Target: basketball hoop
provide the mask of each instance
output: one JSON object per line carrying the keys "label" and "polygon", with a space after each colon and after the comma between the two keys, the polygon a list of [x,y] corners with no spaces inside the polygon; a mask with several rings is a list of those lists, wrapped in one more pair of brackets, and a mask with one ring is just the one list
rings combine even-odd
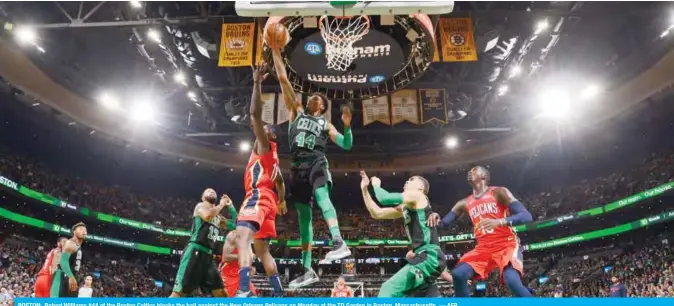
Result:
{"label": "basketball hoop", "polygon": [[346,71],[358,56],[357,51],[353,48],[353,44],[358,41],[369,32],[370,26],[370,18],[366,15],[346,17],[339,16],[331,17],[324,15],[319,19],[319,26],[321,35],[325,42],[326,48],[325,52],[327,60],[327,68],[341,71]]}

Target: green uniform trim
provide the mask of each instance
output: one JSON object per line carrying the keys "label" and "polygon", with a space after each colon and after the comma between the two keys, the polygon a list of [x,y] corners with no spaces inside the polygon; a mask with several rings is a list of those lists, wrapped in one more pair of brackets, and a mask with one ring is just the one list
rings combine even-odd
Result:
{"label": "green uniform trim", "polygon": [[238,213],[234,205],[230,205],[229,208],[229,213],[230,219],[229,217],[226,221],[227,226],[227,230],[235,230],[236,228],[236,221],[238,217]]}
{"label": "green uniform trim", "polygon": [[335,143],[341,148],[348,151],[352,148],[353,140],[353,136],[350,127],[345,127],[344,130],[344,134],[338,133],[337,134],[335,138]]}
{"label": "green uniform trim", "polygon": [[403,202],[403,198],[402,193],[391,193],[387,191],[381,187],[373,186],[374,193],[379,203],[383,206],[395,206],[399,205]]}
{"label": "green uniform trim", "polygon": [[396,273],[381,286],[378,297],[402,297],[410,295],[416,289],[425,284],[430,284],[434,283],[441,273],[445,266],[439,259],[441,252],[440,246],[431,244],[420,247],[415,252],[415,258]]}
{"label": "green uniform trim", "polygon": [[69,262],[71,255],[70,253],[64,252],[63,252],[60,259],[59,263],[62,271],[69,277],[71,278],[75,278],[75,277],[70,267],[70,262]]}

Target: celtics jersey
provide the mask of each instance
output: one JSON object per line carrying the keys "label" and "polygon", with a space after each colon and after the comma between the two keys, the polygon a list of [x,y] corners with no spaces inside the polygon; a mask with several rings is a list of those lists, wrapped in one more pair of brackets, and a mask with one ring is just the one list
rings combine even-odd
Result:
{"label": "celtics jersey", "polygon": [[[78,273],[80,269],[82,260],[82,256],[81,245],[77,244],[77,250],[71,254],[70,258],[69,259],[69,263],[70,269],[77,278],[78,274]],[[60,262],[57,267],[57,269],[63,270],[60,264]]]}
{"label": "celtics jersey", "polygon": [[213,250],[216,242],[220,234],[220,230],[219,226],[220,218],[219,216],[214,217],[210,222],[206,222],[198,216],[194,216],[191,231],[190,242],[198,244],[211,250]]}
{"label": "celtics jersey", "polygon": [[428,216],[432,213],[430,205],[422,209],[414,209],[406,206],[403,211],[404,223],[406,232],[412,246],[415,250],[419,247],[431,244],[439,245],[437,229],[428,227],[426,223]]}
{"label": "celtics jersey", "polygon": [[313,116],[298,112],[297,116],[293,122],[289,125],[289,138],[291,151],[292,161],[309,161],[324,157],[326,152],[329,135],[328,130],[329,122],[322,116]]}

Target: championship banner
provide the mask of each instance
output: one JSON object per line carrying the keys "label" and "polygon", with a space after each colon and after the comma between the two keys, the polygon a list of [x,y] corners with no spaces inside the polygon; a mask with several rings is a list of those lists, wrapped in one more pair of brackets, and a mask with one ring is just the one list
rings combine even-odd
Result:
{"label": "championship banner", "polygon": [[218,64],[219,67],[232,67],[251,66],[253,58],[254,33],[255,27],[255,23],[234,23],[230,24],[223,24],[222,28],[220,48]]}
{"label": "championship banner", "polygon": [[386,96],[371,99],[363,100],[362,103],[363,125],[365,126],[374,122],[380,122],[384,124],[391,125],[391,119],[389,113],[388,97]]}
{"label": "championship banner", "polygon": [[[282,96],[281,94],[277,100],[278,107],[277,108],[277,125],[288,121],[289,119],[289,112],[286,106]],[[295,93],[296,100],[298,101],[302,101],[302,95],[299,93]]]}
{"label": "championship banner", "polygon": [[274,109],[276,97],[276,93],[264,93],[260,96],[263,102],[262,113],[262,121],[269,124],[274,124]]}
{"label": "championship banner", "polygon": [[443,62],[454,62],[477,61],[478,59],[473,33],[471,18],[441,18],[439,22],[442,50],[442,58]]}
{"label": "championship banner", "polygon": [[255,61],[256,65],[260,65],[264,61],[263,56],[263,28],[261,24],[257,22],[257,33],[256,42]]}
{"label": "championship banner", "polygon": [[445,124],[448,122],[447,117],[447,111],[444,90],[430,89],[419,89],[419,96],[421,112],[421,123],[423,124],[431,122],[441,123]]}
{"label": "championship banner", "polygon": [[409,123],[419,124],[418,113],[419,108],[417,104],[417,91],[413,89],[404,89],[393,93],[391,96],[392,120],[393,125],[406,121],[411,122]]}

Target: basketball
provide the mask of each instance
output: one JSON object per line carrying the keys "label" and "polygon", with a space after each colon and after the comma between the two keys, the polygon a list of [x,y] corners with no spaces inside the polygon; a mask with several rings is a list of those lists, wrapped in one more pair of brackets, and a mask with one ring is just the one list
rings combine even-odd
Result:
{"label": "basketball", "polygon": [[279,23],[270,24],[265,30],[264,37],[265,43],[272,49],[281,49],[286,45],[289,40],[289,34],[287,29],[284,24]]}

